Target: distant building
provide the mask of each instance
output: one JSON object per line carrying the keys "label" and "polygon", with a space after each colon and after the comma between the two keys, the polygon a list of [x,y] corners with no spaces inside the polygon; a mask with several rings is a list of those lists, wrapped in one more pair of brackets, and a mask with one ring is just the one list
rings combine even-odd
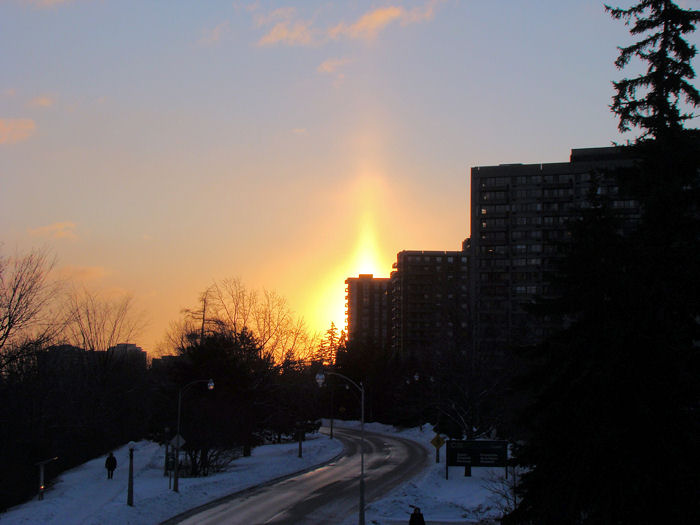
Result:
{"label": "distant building", "polygon": [[436,351],[446,351],[465,350],[469,342],[468,289],[468,266],[466,253],[462,251],[403,251],[398,253],[391,278],[392,350],[404,361],[419,361]]}
{"label": "distant building", "polygon": [[97,366],[105,354],[104,352],[86,351],[82,348],[67,344],[49,346],[45,352],[39,352],[37,355],[37,365],[40,370],[48,370],[55,374],[61,374],[67,371],[74,371],[78,369]]}
{"label": "distant building", "polygon": [[348,342],[361,344],[379,349],[388,349],[391,343],[391,309],[390,296],[388,288],[391,281],[387,278],[376,278],[371,274],[360,274],[359,276],[346,279],[346,315],[347,321],[346,330]]}
{"label": "distant building", "polygon": [[157,374],[161,374],[166,375],[171,372],[187,358],[181,355],[166,355],[158,358],[153,358],[151,361],[151,371]]}
{"label": "distant building", "polygon": [[539,295],[546,296],[550,291],[549,276],[560,256],[558,245],[570,237],[569,225],[590,203],[591,192],[597,188],[597,195],[606,195],[612,207],[618,210],[626,228],[631,228],[639,221],[639,203],[622,196],[614,178],[605,173],[605,169],[630,165],[630,160],[623,157],[618,148],[572,149],[569,162],[524,165],[514,164],[471,168],[471,185],[470,292],[474,351],[500,353],[508,345],[533,343],[541,340],[554,327],[527,313],[523,307]]}
{"label": "distant building", "polygon": [[136,365],[140,368],[146,369],[147,363],[147,353],[140,347],[131,343],[120,343],[107,349],[107,358],[119,362],[127,362]]}

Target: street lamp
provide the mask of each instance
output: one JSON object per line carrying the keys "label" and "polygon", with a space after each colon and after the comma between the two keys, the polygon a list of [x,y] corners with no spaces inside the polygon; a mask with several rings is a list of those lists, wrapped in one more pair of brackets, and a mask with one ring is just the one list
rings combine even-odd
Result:
{"label": "street lamp", "polygon": [[359,520],[359,525],[365,525],[365,495],[364,472],[364,444],[365,440],[364,433],[364,387],[361,381],[359,384],[344,375],[336,372],[323,372],[323,371],[316,374],[315,378],[318,385],[322,387],[325,381],[325,375],[335,375],[345,380],[359,390],[361,397],[361,460],[360,483]]}
{"label": "street lamp", "polygon": [[35,463],[35,465],[39,467],[39,487],[38,500],[43,500],[45,487],[44,480],[44,475],[45,465],[53,461],[58,459],[58,457],[55,457]]}
{"label": "street lamp", "polygon": [[189,383],[179,390],[178,399],[177,422],[175,449],[175,464],[173,486],[173,491],[179,492],[179,463],[180,441],[181,408],[182,395],[186,389],[195,384],[199,383],[206,382],[208,390],[214,390],[214,383],[213,379],[206,380],[205,378],[201,380],[196,380]]}
{"label": "street lamp", "polygon": [[135,443],[131,440],[128,445],[129,451],[129,463],[128,480],[127,501],[127,505],[134,507],[133,506],[133,462]]}

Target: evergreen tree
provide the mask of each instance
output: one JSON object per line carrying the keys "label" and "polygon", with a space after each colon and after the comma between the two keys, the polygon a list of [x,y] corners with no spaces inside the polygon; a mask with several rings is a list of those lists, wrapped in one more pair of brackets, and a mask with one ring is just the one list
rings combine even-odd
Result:
{"label": "evergreen tree", "polygon": [[339,334],[336,326],[333,321],[331,324],[319,346],[318,350],[315,357],[315,360],[320,362],[324,365],[333,365],[336,360],[337,351],[344,333]]}
{"label": "evergreen tree", "polygon": [[679,105],[682,100],[693,106],[700,104],[700,95],[695,87],[688,82],[695,77],[691,62],[696,53],[696,48],[684,39],[683,35],[693,32],[700,18],[700,11],[681,8],[670,0],[644,0],[627,9],[605,7],[612,17],[624,20],[627,25],[634,22],[629,32],[633,35],[646,35],[642,39],[630,46],[622,48],[615,64],[622,70],[635,56],[648,64],[647,71],[639,76],[613,83],[617,91],[611,108],[619,117],[619,130],[625,132],[636,126],[644,131],[642,138],[649,136],[660,138],[667,133],[680,131],[684,121],[693,118],[693,113],[683,113]]}
{"label": "evergreen tree", "polygon": [[682,97],[691,109],[699,104],[700,97],[687,80],[694,78],[691,62],[696,49],[683,40],[699,19],[699,11],[683,10],[670,1],[645,0],[626,10],[606,7],[613,17],[633,22],[632,34],[653,33],[622,51],[616,65],[624,67],[634,54],[650,65],[646,75],[614,83],[617,89],[611,108],[619,117],[621,131],[640,127],[641,135],[628,150],[637,161],[627,170],[606,176],[617,176],[623,191],[639,202],[642,216],[635,232],[625,236],[613,209],[602,200],[572,227],[572,242],[558,277],[560,298],[540,305],[541,312],[566,320],[567,328],[524,353],[526,372],[514,386],[533,400],[519,419],[517,462],[529,468],[520,485],[521,499],[517,509],[507,518],[510,523],[566,524],[611,523],[621,524],[692,523],[700,514],[697,496],[700,482],[697,472],[700,402],[698,356],[700,305],[700,207],[700,137],[697,131],[682,128],[692,114],[681,111]]}

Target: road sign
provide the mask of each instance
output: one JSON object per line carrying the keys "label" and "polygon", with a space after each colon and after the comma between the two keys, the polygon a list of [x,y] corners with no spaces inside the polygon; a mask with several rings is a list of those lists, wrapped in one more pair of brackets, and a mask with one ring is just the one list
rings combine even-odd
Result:
{"label": "road sign", "polygon": [[507,441],[467,440],[448,440],[446,452],[448,466],[491,467],[505,467],[507,463]]}
{"label": "road sign", "polygon": [[448,479],[449,466],[465,466],[465,476],[471,476],[471,467],[507,467],[507,441],[459,440],[448,440],[446,450],[446,479]]}
{"label": "road sign", "polygon": [[[178,435],[175,435],[170,441],[170,445],[174,447],[178,447]],[[186,442],[185,442],[184,438],[180,435],[179,436],[179,448],[182,448]]]}
{"label": "road sign", "polygon": [[439,434],[436,434],[430,442],[436,449],[439,449],[444,445],[445,441]]}

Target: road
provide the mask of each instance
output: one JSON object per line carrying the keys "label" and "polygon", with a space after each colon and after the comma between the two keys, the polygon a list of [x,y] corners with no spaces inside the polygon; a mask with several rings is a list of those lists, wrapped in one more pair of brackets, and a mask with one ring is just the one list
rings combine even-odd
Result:
{"label": "road", "polygon": [[[167,524],[200,525],[230,524],[253,525],[265,524],[286,525],[339,524],[358,514],[359,499],[360,445],[360,431],[336,428],[333,435],[344,444],[345,452],[338,460],[308,472],[291,477],[279,482],[247,490],[221,499],[168,520]],[[412,441],[397,437],[365,432],[365,495],[366,504],[379,498],[417,474],[427,466],[428,454],[423,447]]]}

